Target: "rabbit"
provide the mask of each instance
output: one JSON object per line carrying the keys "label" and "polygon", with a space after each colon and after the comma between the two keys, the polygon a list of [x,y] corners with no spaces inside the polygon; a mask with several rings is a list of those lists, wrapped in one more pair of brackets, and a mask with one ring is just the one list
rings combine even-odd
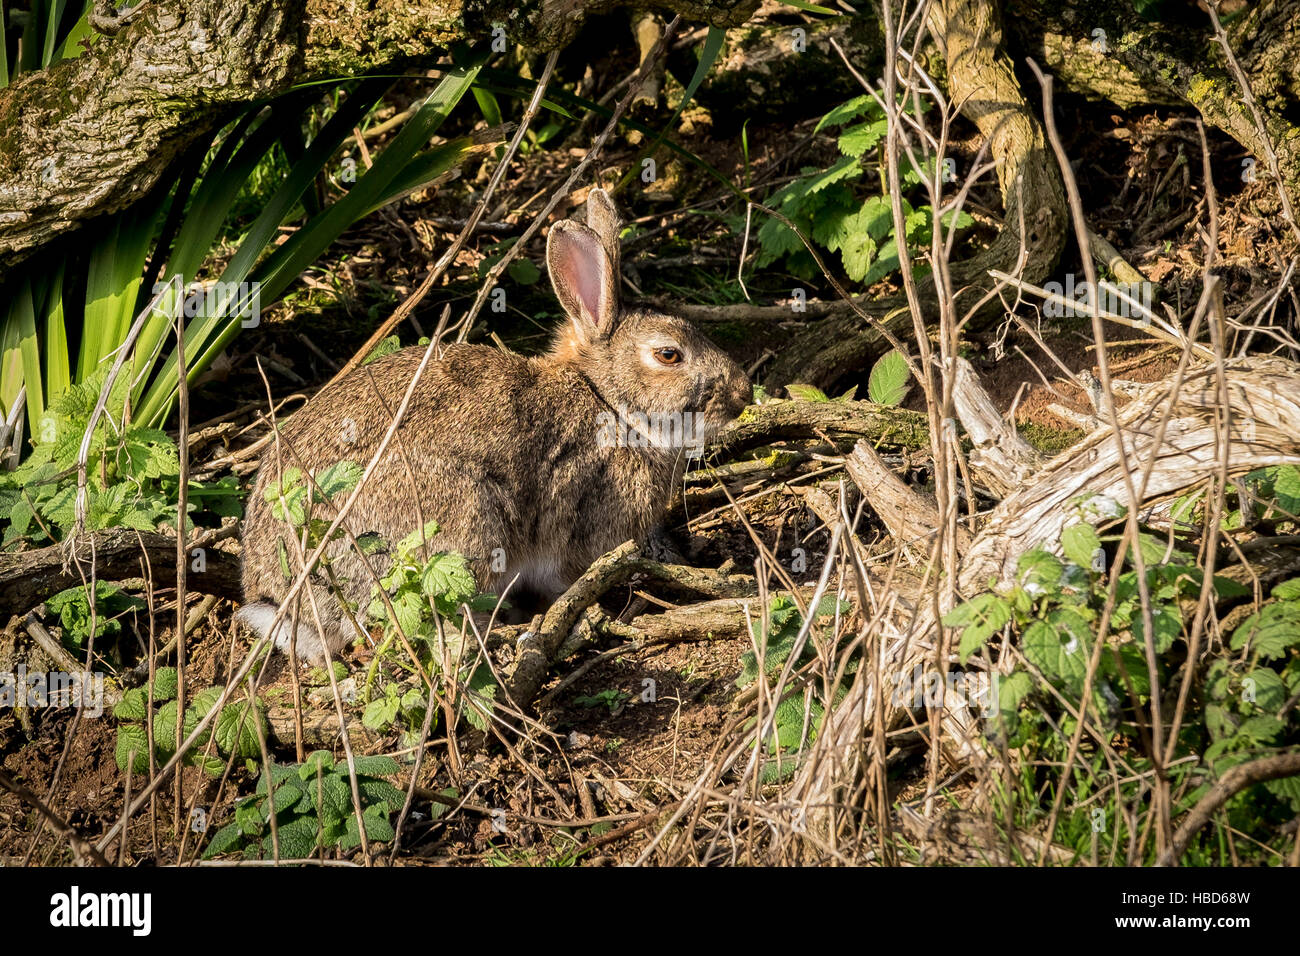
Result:
{"label": "rabbit", "polygon": [[[594,187],[587,198],[587,225],[563,219],[549,231],[545,256],[552,286],[565,314],[545,355],[526,357],[482,345],[452,344],[430,361],[417,385],[404,420],[343,524],[353,535],[376,534],[391,546],[432,519],[439,527],[430,551],[455,551],[466,557],[480,591],[551,602],[603,554],[630,538],[641,543],[660,520],[683,473],[689,445],[705,442],[743,410],[753,394],[744,370],[686,321],[669,314],[620,302],[619,217],[606,191]],[[295,554],[288,525],[275,518],[264,493],[285,467],[316,473],[342,460],[367,466],[423,357],[424,347],[416,345],[379,358],[326,387],[287,421],[261,461],[243,524],[243,604],[235,619],[265,637],[290,584],[282,559]],[[320,623],[304,590],[297,611],[296,635],[289,608],[271,638],[282,651],[294,640],[298,659],[318,665],[358,638],[374,580],[346,538],[327,545],[333,590],[316,570],[310,582]],[[383,552],[369,556],[374,572],[383,575],[391,561]],[[330,505],[319,505],[313,515],[334,519]]]}

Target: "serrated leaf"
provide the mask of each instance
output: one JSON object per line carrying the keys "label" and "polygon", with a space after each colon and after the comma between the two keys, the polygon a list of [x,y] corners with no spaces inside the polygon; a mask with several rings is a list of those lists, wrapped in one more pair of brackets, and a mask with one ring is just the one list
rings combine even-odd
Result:
{"label": "serrated leaf", "polygon": [[153,698],[155,702],[162,702],[174,699],[178,691],[178,678],[177,669],[173,667],[160,667],[155,670],[153,686]]}
{"label": "serrated leaf", "polygon": [[887,132],[887,120],[881,119],[857,124],[844,130],[839,137],[837,143],[838,148],[843,155],[855,158],[859,158],[878,144]]}
{"label": "serrated leaf", "polygon": [[1101,549],[1101,541],[1092,525],[1085,522],[1078,522],[1067,527],[1062,531],[1061,538],[1062,549],[1066,557],[1077,566],[1084,568],[1093,567],[1095,553]]}
{"label": "serrated leaf", "polygon": [[1025,592],[1034,599],[1057,591],[1064,571],[1062,563],[1053,555],[1039,549],[1034,549],[1022,554],[1017,563],[1017,580]]}
{"label": "serrated leaf", "polygon": [[785,387],[791,399],[813,402],[828,402],[829,398],[822,390],[812,385],[798,384],[790,384]]}
{"label": "serrated leaf", "polygon": [[214,730],[217,745],[222,753],[239,757],[256,757],[262,752],[259,742],[259,727],[263,737],[270,731],[261,708],[256,701],[243,701],[238,703],[226,705],[216,719]]}
{"label": "serrated leaf", "polygon": [[1273,598],[1282,601],[1300,601],[1300,578],[1294,578],[1287,581],[1280,583],[1274,587],[1271,593]]}
{"label": "serrated leaf", "polygon": [[911,374],[904,356],[895,350],[891,350],[879,358],[871,370],[868,383],[868,396],[870,401],[879,405],[896,406],[901,404],[908,392]]}
{"label": "serrated leaf", "polygon": [[1011,610],[1004,598],[988,591],[952,609],[943,619],[944,625],[962,628],[959,651],[960,661],[964,665],[972,654],[979,650],[992,636],[1000,631],[1011,619]]}
{"label": "serrated leaf", "polygon": [[125,772],[129,761],[133,773],[141,773],[148,770],[149,763],[147,735],[144,726],[136,724],[124,724],[118,728],[115,750],[115,759],[120,770]]}
{"label": "serrated leaf", "polygon": [[1248,644],[1251,651],[1264,660],[1273,660],[1285,655],[1289,648],[1300,643],[1300,603],[1289,601],[1269,603],[1259,611],[1246,618],[1233,633],[1229,644],[1233,650],[1239,650]]}
{"label": "serrated leaf", "polygon": [[126,692],[113,710],[113,715],[116,719],[131,721],[143,721],[147,711],[147,700],[144,688],[135,688]]}
{"label": "serrated leaf", "polygon": [[1087,669],[1087,656],[1084,644],[1072,629],[1059,630],[1055,623],[1037,619],[1025,629],[1022,639],[1025,656],[1049,678],[1075,691],[1082,687]]}
{"label": "serrated leaf", "polygon": [[363,468],[358,463],[351,461],[341,461],[325,469],[315,476],[318,492],[314,493],[313,500],[318,502],[351,492],[359,482],[364,472]]}

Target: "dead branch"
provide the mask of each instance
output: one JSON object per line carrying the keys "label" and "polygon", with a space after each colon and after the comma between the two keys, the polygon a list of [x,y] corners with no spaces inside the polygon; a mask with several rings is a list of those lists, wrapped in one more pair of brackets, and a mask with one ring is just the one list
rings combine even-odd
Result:
{"label": "dead branch", "polygon": [[815,438],[820,431],[832,437],[839,435],[860,436],[881,444],[913,448],[928,448],[929,440],[925,415],[917,412],[859,401],[849,402],[833,402],[777,401],[749,407],[719,434],[708,450],[723,457],[783,439]]}
{"label": "dead branch", "polygon": [[[141,560],[147,557],[154,570],[156,587],[173,587],[175,579],[176,539],[175,535],[158,532],[140,532],[125,528],[112,528],[84,535],[77,546],[78,558],[95,563],[97,579],[107,581],[135,578],[141,576]],[[21,614],[60,591],[84,584],[76,563],[70,560],[68,546],[62,543],[30,551],[15,553],[0,553],[0,615]],[[187,580],[191,589],[232,599],[241,597],[239,555],[214,547],[217,541],[228,535],[221,529],[217,532],[203,535],[190,543],[191,566],[188,570]]]}

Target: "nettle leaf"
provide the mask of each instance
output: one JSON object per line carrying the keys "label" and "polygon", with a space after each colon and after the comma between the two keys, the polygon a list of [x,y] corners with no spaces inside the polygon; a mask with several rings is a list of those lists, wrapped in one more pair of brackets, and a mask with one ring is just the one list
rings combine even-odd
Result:
{"label": "nettle leaf", "polygon": [[790,397],[795,400],[815,402],[830,402],[829,398],[824,391],[812,385],[796,384],[788,384],[786,389]]}
{"label": "nettle leaf", "polygon": [[302,471],[294,466],[284,470],[279,482],[270,482],[264,492],[264,498],[272,507],[272,514],[277,520],[286,522],[296,527],[302,525],[306,519],[307,488],[302,481]]}
{"label": "nettle leaf", "polygon": [[952,609],[943,619],[944,625],[962,628],[959,652],[961,663],[965,664],[971,655],[980,649],[992,636],[1000,631],[1011,619],[1011,609],[1005,598],[990,592],[978,596]]}
{"label": "nettle leaf", "polygon": [[399,703],[395,696],[386,696],[369,701],[363,712],[362,722],[365,727],[372,730],[381,731],[385,730],[392,725],[397,716]]}
{"label": "nettle leaf", "polygon": [[1065,528],[1061,535],[1061,544],[1065,556],[1076,565],[1083,568],[1093,567],[1095,553],[1101,549],[1101,541],[1092,525],[1085,522],[1078,522]]}
{"label": "nettle leaf", "polygon": [[1271,794],[1279,799],[1288,803],[1293,812],[1300,812],[1300,774],[1292,776],[1266,781],[1264,785]]}
{"label": "nettle leaf", "polygon": [[1244,703],[1252,703],[1262,711],[1274,713],[1278,711],[1289,697],[1289,691],[1282,677],[1268,667],[1259,667],[1252,670],[1241,679],[1241,695]]}
{"label": "nettle leaf", "polygon": [[1280,601],[1300,601],[1300,578],[1293,578],[1293,579],[1283,582],[1275,586],[1271,592],[1272,597]]}
{"label": "nettle leaf", "polygon": [[904,356],[896,350],[891,350],[881,357],[873,366],[868,380],[868,396],[871,401],[879,405],[896,406],[901,404],[908,392],[911,374]]}
{"label": "nettle leaf", "polygon": [[1030,674],[1024,671],[1016,671],[1009,675],[994,675],[994,686],[997,694],[998,708],[994,726],[1004,739],[1014,736],[1019,727],[1019,709],[1022,702],[1033,690],[1033,680]]}
{"label": "nettle leaf", "polygon": [[858,232],[845,239],[840,247],[841,259],[846,275],[855,282],[864,282],[871,273],[872,266],[876,259],[878,249],[876,241],[864,232]]}
{"label": "nettle leaf", "polygon": [[157,479],[166,476],[175,476],[179,474],[179,463],[177,449],[173,441],[162,430],[136,427],[124,432],[118,452],[118,466],[122,471],[138,480],[149,478]]}
{"label": "nettle leaf", "polygon": [[261,708],[256,701],[246,701],[225,706],[217,718],[214,731],[217,744],[223,753],[243,757],[254,757],[260,755],[259,726],[263,737],[268,733],[269,728]]}
{"label": "nettle leaf", "polygon": [[862,115],[877,117],[883,116],[883,112],[880,106],[870,94],[864,94],[853,98],[837,106],[822,117],[814,128],[814,132],[818,132],[825,127],[842,125]]}
{"label": "nettle leaf", "polygon": [[1300,466],[1290,465],[1277,466],[1273,478],[1273,492],[1279,507],[1290,514],[1300,516]]}
{"label": "nettle leaf", "polygon": [[116,719],[131,721],[143,721],[147,712],[147,698],[144,688],[135,688],[126,692],[113,710],[113,715]]}
{"label": "nettle leaf", "polygon": [[[1179,604],[1171,602],[1159,604],[1152,607],[1152,629],[1156,651],[1161,654],[1169,650],[1175,640],[1181,638],[1183,621]],[[1145,643],[1145,619],[1139,608],[1134,610],[1132,617],[1132,628],[1134,639],[1140,643]]]}
{"label": "nettle leaf", "polygon": [[436,521],[431,520],[426,522],[422,529],[417,529],[406,536],[398,543],[397,551],[407,555],[417,553],[426,543],[432,542],[440,531],[440,527]]}
{"label": "nettle leaf", "polygon": [[1056,592],[1063,576],[1064,568],[1060,560],[1053,555],[1040,549],[1033,549],[1023,554],[1019,559],[1017,565],[1017,581],[1028,595],[1033,598]]}
{"label": "nettle leaf", "polygon": [[352,491],[360,481],[363,474],[362,466],[352,461],[341,461],[325,469],[314,477],[319,490],[313,494],[313,501],[321,502]]}
{"label": "nettle leaf", "polygon": [[847,155],[827,169],[808,178],[804,188],[805,195],[813,195],[833,184],[860,175],[863,170],[857,159]]}
{"label": "nettle leaf", "polygon": [[848,157],[860,158],[868,151],[874,148],[887,133],[887,120],[879,119],[858,124],[844,130],[838,138],[837,146],[841,153]]}
{"label": "nettle leaf", "polygon": [[[1088,624],[1079,616],[1077,622],[1065,620],[1036,620],[1025,629],[1022,639],[1025,656],[1049,678],[1077,692],[1082,688],[1087,668],[1087,655],[1085,643],[1074,626],[1081,623],[1086,636]],[[1062,613],[1074,613],[1065,608]]]}
{"label": "nettle leaf", "polygon": [[1145,533],[1139,533],[1138,542],[1141,555],[1146,566],[1169,564],[1185,566],[1194,565],[1194,559],[1192,555],[1173,546],[1168,539]]}
{"label": "nettle leaf", "polygon": [[153,686],[153,698],[156,703],[174,699],[178,691],[178,680],[177,669],[173,667],[159,667],[155,672]]}
{"label": "nettle leaf", "polygon": [[144,726],[137,724],[125,724],[118,727],[115,751],[115,759],[120,770],[126,772],[129,762],[133,773],[147,772],[149,764],[147,735]]}
{"label": "nettle leaf", "polygon": [[1246,646],[1263,660],[1271,660],[1283,657],[1291,647],[1300,644],[1300,602],[1282,601],[1269,604],[1245,619],[1233,633],[1229,644],[1234,651]]}
{"label": "nettle leaf", "polygon": [[1126,642],[1117,649],[1120,660],[1119,668],[1115,666],[1112,656],[1105,652],[1102,657],[1102,669],[1115,680],[1118,686],[1125,688],[1126,684],[1120,672],[1121,668],[1131,684],[1134,692],[1140,697],[1145,698],[1150,696],[1150,676],[1144,649],[1135,642]]}

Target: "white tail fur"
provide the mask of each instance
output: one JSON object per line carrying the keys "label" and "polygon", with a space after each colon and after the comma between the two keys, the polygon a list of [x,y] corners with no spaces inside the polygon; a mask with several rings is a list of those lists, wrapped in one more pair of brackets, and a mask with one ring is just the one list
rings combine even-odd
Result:
{"label": "white tail fur", "polygon": [[[242,606],[234,615],[235,621],[246,626],[259,637],[271,636],[276,647],[288,655],[291,637],[294,633],[292,623],[287,619],[280,622],[271,634],[273,622],[279,610],[276,605],[268,601],[257,601]],[[296,653],[299,659],[314,664],[324,664],[326,660],[325,646],[315,628],[305,622],[299,621],[296,632]]]}

